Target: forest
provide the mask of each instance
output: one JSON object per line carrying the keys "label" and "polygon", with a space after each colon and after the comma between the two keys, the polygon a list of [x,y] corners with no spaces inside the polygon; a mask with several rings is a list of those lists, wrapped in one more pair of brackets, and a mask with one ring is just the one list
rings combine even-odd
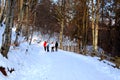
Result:
{"label": "forest", "polygon": [[[108,55],[106,56],[119,57],[120,55],[120,0],[56,0],[58,1],[50,0],[5,0],[0,0],[0,25],[6,24],[6,27],[3,35],[2,36],[2,44],[0,50],[0,51],[3,56],[7,58],[7,54],[8,54],[10,46],[12,45],[17,46],[20,44],[18,40],[20,35],[24,36],[26,41],[30,41],[30,45],[31,43],[32,37],[34,32],[40,32],[44,35],[46,34],[50,34],[51,35],[55,33],[59,33],[59,37],[60,49],[63,49],[63,43],[62,45],[63,39],[63,35],[69,37],[70,40],[75,40],[77,44],[78,47],[77,52],[83,54],[87,55],[87,51],[86,49],[87,45],[91,45],[93,46],[92,55],[94,55],[98,54],[98,47],[100,47],[105,51],[102,53]],[[16,27],[16,38],[14,42],[11,42],[11,38],[12,30],[13,27]]]}

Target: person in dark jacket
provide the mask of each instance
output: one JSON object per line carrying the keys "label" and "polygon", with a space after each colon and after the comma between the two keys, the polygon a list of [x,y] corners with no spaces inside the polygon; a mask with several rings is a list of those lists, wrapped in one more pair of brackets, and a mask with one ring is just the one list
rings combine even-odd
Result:
{"label": "person in dark jacket", "polygon": [[47,52],[49,52],[49,43],[47,43]]}
{"label": "person in dark jacket", "polygon": [[58,42],[56,40],[55,46],[55,50],[58,51]]}

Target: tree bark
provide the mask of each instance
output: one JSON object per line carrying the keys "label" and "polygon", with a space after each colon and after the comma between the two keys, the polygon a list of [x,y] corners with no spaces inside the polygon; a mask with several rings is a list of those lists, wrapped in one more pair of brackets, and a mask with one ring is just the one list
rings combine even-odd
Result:
{"label": "tree bark", "polygon": [[25,37],[28,42],[29,36],[29,3],[28,5],[29,1],[30,0],[25,0],[26,5],[26,9],[25,10],[26,14],[25,21],[26,21],[25,26]]}
{"label": "tree bark", "polygon": [[95,28],[94,21],[95,23],[94,14],[94,0],[92,0],[92,39],[93,49],[93,53],[95,50]]}
{"label": "tree bark", "polygon": [[14,43],[17,47],[18,45],[18,39],[20,35],[22,23],[24,12],[25,6],[24,8],[23,0],[21,0],[17,2],[19,6],[18,8],[19,10],[18,19],[18,23],[16,27],[16,37]]}
{"label": "tree bark", "polygon": [[12,29],[13,19],[13,15],[15,3],[15,0],[6,0],[7,6],[6,4],[7,8],[7,13],[6,26],[5,30],[3,34],[3,39],[4,39],[2,43],[3,43],[1,48],[1,52],[3,56],[7,58],[7,55],[9,51],[9,49],[11,45],[11,39]]}
{"label": "tree bark", "polygon": [[5,1],[3,0],[1,0],[1,4],[0,13],[0,23],[1,25],[4,18],[5,6]]}
{"label": "tree bark", "polygon": [[62,20],[61,23],[61,28],[59,40],[60,40],[60,49],[64,48],[63,47],[62,43],[63,41],[63,34],[64,24],[64,20]]}
{"label": "tree bark", "polygon": [[98,33],[99,21],[99,12],[100,6],[100,2],[101,1],[97,0],[97,7],[96,16],[96,20],[95,33],[95,38],[94,42],[95,40],[94,47],[95,52],[99,51],[97,50],[98,48]]}

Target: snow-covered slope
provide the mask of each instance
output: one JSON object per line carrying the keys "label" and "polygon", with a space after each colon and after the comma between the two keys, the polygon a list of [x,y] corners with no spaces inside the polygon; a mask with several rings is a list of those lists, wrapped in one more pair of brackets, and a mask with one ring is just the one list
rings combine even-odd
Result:
{"label": "snow-covered slope", "polygon": [[[11,68],[13,68],[16,70],[11,73],[7,71],[8,76],[7,77],[3,76],[1,72],[0,73],[0,80],[120,80],[120,70],[112,67],[104,63],[99,61],[97,57],[84,56],[82,55],[71,52],[64,51],[62,50],[58,50],[58,52],[45,52],[42,45],[42,42],[38,44],[39,43],[33,43],[33,44],[29,46],[27,42],[23,42],[18,48],[14,49],[11,48],[11,49],[8,56],[8,60],[4,58],[0,55],[0,66]],[[28,51],[26,50],[27,48],[28,50]]]}

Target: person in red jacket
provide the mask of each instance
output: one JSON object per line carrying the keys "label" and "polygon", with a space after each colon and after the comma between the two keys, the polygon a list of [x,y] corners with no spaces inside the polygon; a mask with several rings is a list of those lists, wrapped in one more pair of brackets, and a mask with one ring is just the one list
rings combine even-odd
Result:
{"label": "person in red jacket", "polygon": [[45,52],[46,50],[47,42],[45,41],[44,41],[43,45],[44,47]]}

